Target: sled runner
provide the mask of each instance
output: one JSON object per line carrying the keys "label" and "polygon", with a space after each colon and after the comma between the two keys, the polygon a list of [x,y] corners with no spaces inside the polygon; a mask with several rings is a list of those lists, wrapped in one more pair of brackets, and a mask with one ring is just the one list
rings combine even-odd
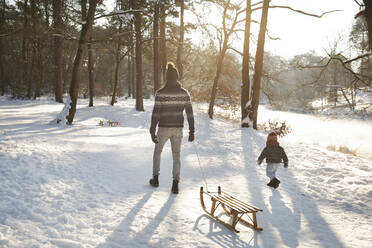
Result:
{"label": "sled runner", "polygon": [[[240,221],[241,223],[254,229],[260,231],[264,230],[262,228],[258,227],[256,213],[263,211],[256,207],[243,202],[237,199],[223,191],[222,191],[220,185],[218,188],[218,192],[213,192],[203,191],[203,187],[200,188],[200,199],[203,210],[211,217],[219,222],[231,230],[240,233],[236,228],[236,224]],[[225,213],[232,217],[232,223],[230,224],[223,221],[216,216],[215,213],[216,210],[220,205],[225,212]],[[204,194],[209,196],[212,202],[210,213],[207,209],[204,202]],[[250,222],[242,218],[244,214],[252,221]],[[248,214],[252,214],[252,218],[248,215]]]}

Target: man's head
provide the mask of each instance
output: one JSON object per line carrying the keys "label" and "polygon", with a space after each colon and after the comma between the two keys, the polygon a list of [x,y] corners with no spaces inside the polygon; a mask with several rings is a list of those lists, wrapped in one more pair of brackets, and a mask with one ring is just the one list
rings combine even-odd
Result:
{"label": "man's head", "polygon": [[167,82],[176,82],[178,80],[179,76],[178,70],[177,70],[172,62],[169,62],[167,65],[166,78]]}

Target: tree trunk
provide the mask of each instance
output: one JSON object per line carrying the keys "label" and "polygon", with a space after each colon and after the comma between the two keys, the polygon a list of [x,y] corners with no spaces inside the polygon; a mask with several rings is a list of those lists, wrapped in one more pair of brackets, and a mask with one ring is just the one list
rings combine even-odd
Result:
{"label": "tree trunk", "polygon": [[[89,87],[89,107],[93,107],[94,105],[95,88],[94,81],[94,68],[95,60],[93,52],[92,45],[90,44],[89,43],[87,48],[88,50],[88,61]],[[91,40],[92,36],[91,37],[90,35],[89,40]]]}
{"label": "tree trunk", "polygon": [[165,5],[163,4],[161,4],[160,9],[160,14],[161,18],[160,23],[160,35],[161,39],[160,50],[160,59],[162,75],[162,81],[165,82],[166,78],[166,68],[167,60],[166,41],[166,18]]}
{"label": "tree trunk", "polygon": [[253,91],[252,106],[251,108],[253,112],[252,114],[253,128],[257,130],[257,124],[258,110],[260,94],[261,82],[263,66],[264,47],[266,30],[268,14],[268,9],[270,0],[264,0],[263,4],[259,35],[258,38],[256,54],[254,70],[253,83]]}
{"label": "tree trunk", "polygon": [[250,72],[249,63],[250,55],[249,57],[250,37],[251,12],[251,0],[246,0],[246,17],[245,22],[244,45],[243,51],[242,72],[242,77],[241,100],[241,127],[249,127],[249,119],[250,109],[248,108],[251,95],[250,94],[250,89],[251,91],[249,72]]}
{"label": "tree trunk", "polygon": [[128,97],[131,97],[132,93],[132,86],[131,77],[132,79],[131,70],[132,70],[131,67],[132,66],[131,62],[131,58],[130,51],[127,56],[127,68],[128,72],[127,76],[128,86]]}
{"label": "tree trunk", "polygon": [[[121,60],[120,59],[121,39],[121,36],[118,36],[118,40],[116,53],[115,60],[116,64],[115,65],[114,84],[114,88],[112,98],[111,103],[112,107],[116,101],[117,88],[118,82],[118,76],[120,64]],[[120,24],[118,32],[120,35],[120,32],[122,28],[122,24],[120,21]]]}
{"label": "tree trunk", "polygon": [[2,46],[2,39],[0,39],[0,84],[1,92],[1,96],[4,96],[5,94],[5,87],[6,89],[5,84],[6,80],[5,79],[3,63],[2,54],[3,54],[2,49],[3,51]]}
{"label": "tree trunk", "polygon": [[[0,39],[0,82],[1,94],[2,96],[5,95],[6,85],[5,86],[6,81],[4,72],[3,59],[3,52],[2,39]],[[6,1],[2,1],[1,9],[0,26],[0,31],[2,34],[2,28],[5,22],[5,21]]]}
{"label": "tree trunk", "polygon": [[54,62],[55,84],[55,98],[56,102],[63,103],[63,84],[62,77],[63,69],[62,56],[63,52],[62,41],[63,43],[62,36],[62,0],[53,0],[53,18],[54,40]]}
{"label": "tree trunk", "polygon": [[142,13],[138,12],[135,12],[134,16],[135,20],[135,24],[136,44],[136,96],[136,110],[139,111],[144,111],[143,102],[143,91],[142,89],[143,85],[142,66],[142,34],[141,30],[142,22]]}
{"label": "tree trunk", "polygon": [[25,0],[24,3],[24,28],[22,40],[22,46],[21,50],[23,67],[22,78],[22,82],[20,83],[24,86],[26,84],[27,76],[28,65],[27,48],[27,38],[28,20],[28,12],[27,10],[28,0]]}
{"label": "tree trunk", "polygon": [[37,47],[38,47],[37,51],[38,57],[38,75],[35,87],[35,90],[33,99],[37,99],[36,98],[41,96],[41,87],[43,83],[44,79],[44,68],[43,55],[43,51],[44,43],[43,39],[39,37]]}
{"label": "tree trunk", "polygon": [[179,70],[179,80],[182,81],[183,77],[183,66],[182,59],[183,51],[184,33],[184,0],[181,0],[180,3],[180,29],[178,45],[177,54],[177,61],[176,61],[178,72]]}
{"label": "tree trunk", "polygon": [[[36,49],[34,48],[32,49],[31,64],[29,66],[28,78],[27,87],[27,99],[31,99],[32,93],[32,87],[34,82],[33,74],[34,76],[34,69],[35,63]],[[34,47],[34,44],[33,45]]]}
{"label": "tree trunk", "polygon": [[94,16],[98,0],[89,0],[89,8],[86,21],[82,26],[82,29],[80,35],[78,49],[75,58],[74,62],[71,82],[70,89],[70,94],[71,102],[70,107],[69,114],[67,118],[68,124],[72,124],[76,110],[77,101],[79,89],[80,77],[82,64],[84,57],[87,40],[90,34],[94,20]]}
{"label": "tree trunk", "polygon": [[371,0],[363,0],[365,7],[365,14],[367,25],[368,30],[369,46],[369,50],[372,50],[372,4]]}
{"label": "tree trunk", "polygon": [[160,84],[159,65],[159,3],[155,1],[154,6],[154,16],[153,33],[153,37],[154,41],[153,45],[154,61],[154,93],[160,88]]}
{"label": "tree trunk", "polygon": [[211,96],[208,113],[210,119],[213,119],[214,111],[215,100],[217,93],[217,88],[220,76],[222,72],[222,70],[223,60],[226,53],[227,47],[227,37],[225,37],[222,48],[220,52],[218,57],[216,74],[215,76],[211,94]]}

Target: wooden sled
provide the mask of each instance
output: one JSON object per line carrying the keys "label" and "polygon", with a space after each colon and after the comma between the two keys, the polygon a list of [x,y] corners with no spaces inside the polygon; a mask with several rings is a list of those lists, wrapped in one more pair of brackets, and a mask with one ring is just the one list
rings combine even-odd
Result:
{"label": "wooden sled", "polygon": [[[256,213],[263,211],[256,207],[243,202],[237,199],[223,191],[222,191],[220,185],[218,188],[218,192],[207,192],[203,191],[203,187],[200,188],[200,199],[203,210],[211,217],[219,222],[225,226],[229,229],[238,233],[240,232],[236,228],[236,224],[240,221],[241,223],[258,231],[262,231],[262,228],[258,227]],[[232,217],[232,224],[227,223],[218,218],[215,214],[216,210],[220,205],[225,212],[225,213]],[[206,208],[204,201],[204,194],[208,195],[212,201],[210,213]],[[242,218],[246,214],[251,221],[250,222]],[[252,214],[252,218],[248,215],[248,214]]]}

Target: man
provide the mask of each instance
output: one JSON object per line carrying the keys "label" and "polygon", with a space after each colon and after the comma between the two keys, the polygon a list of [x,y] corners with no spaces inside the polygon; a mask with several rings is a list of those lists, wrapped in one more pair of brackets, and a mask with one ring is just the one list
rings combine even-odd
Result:
{"label": "man", "polygon": [[[190,96],[187,90],[181,87],[181,85],[178,81],[179,75],[177,70],[172,63],[167,63],[166,82],[165,86],[157,91],[155,95],[155,104],[153,110],[151,122],[150,132],[152,140],[155,144],[154,154],[153,155],[153,176],[149,183],[154,187],[159,187],[159,181],[158,179],[160,170],[160,163],[161,153],[166,142],[170,139],[173,159],[173,176],[172,193],[178,194],[178,185],[180,177],[180,168],[181,164],[180,157],[181,145],[183,134],[183,124],[184,122],[183,111],[186,110],[187,118],[189,126],[189,140],[191,143],[194,139],[194,119]],[[155,134],[157,125],[158,129],[157,135]]]}

